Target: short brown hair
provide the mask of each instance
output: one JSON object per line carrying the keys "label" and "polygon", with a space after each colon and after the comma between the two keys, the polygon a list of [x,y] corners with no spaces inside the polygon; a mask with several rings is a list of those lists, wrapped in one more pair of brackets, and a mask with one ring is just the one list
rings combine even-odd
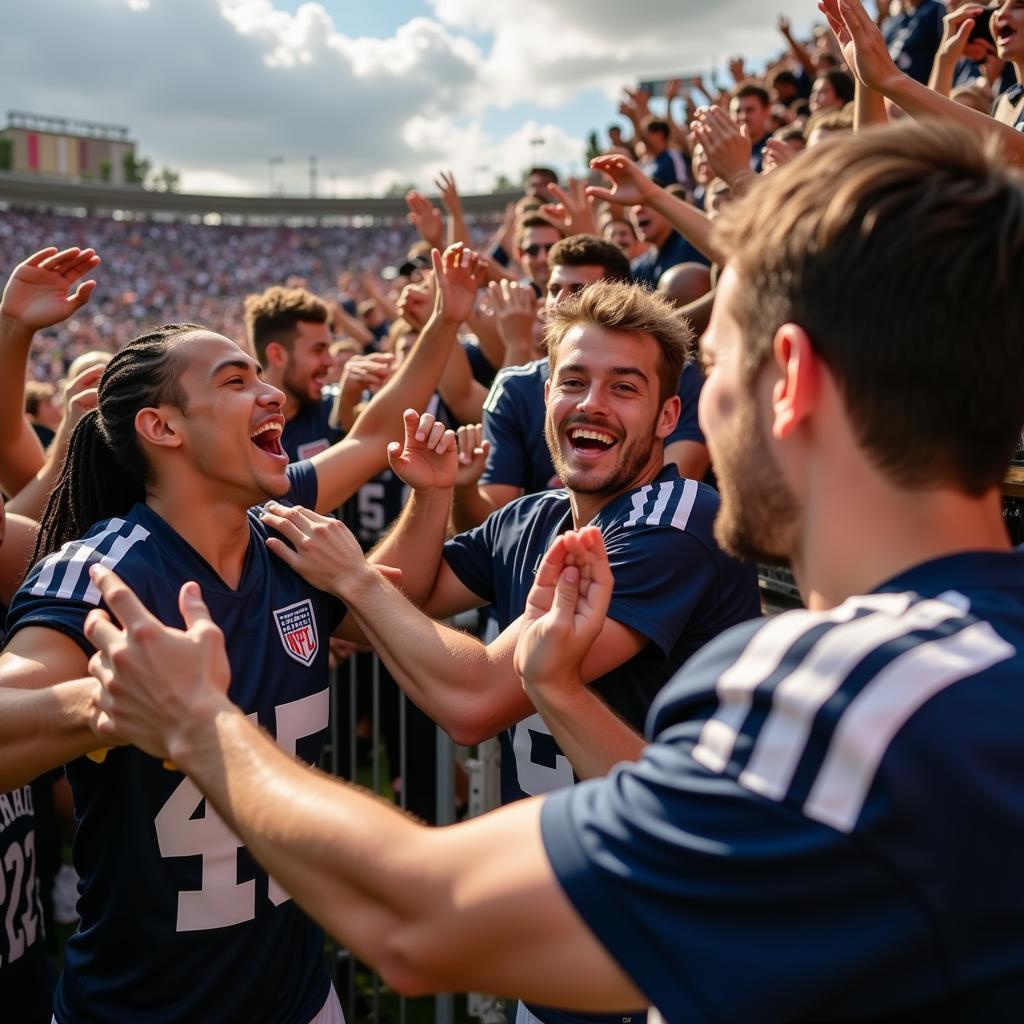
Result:
{"label": "short brown hair", "polygon": [[245,322],[248,338],[258,359],[265,363],[267,345],[275,341],[289,349],[294,339],[298,322],[322,324],[328,321],[328,309],[325,303],[306,289],[274,286],[261,293],[247,296],[244,303]]}
{"label": "short brown hair", "polygon": [[573,267],[590,266],[600,266],[603,271],[603,278],[631,282],[632,278],[629,260],[619,247],[596,236],[587,234],[580,234],[564,238],[556,243],[549,253],[549,263],[550,267],[563,266]]}
{"label": "short brown hair", "polygon": [[742,282],[731,310],[744,333],[745,370],[750,380],[769,358],[777,329],[787,323],[800,324],[839,385],[857,439],[881,470],[903,487],[924,487],[944,481],[977,496],[1001,481],[1024,419],[1024,364],[1019,337],[1024,323],[1024,291],[1019,282],[1024,259],[1024,185],[1019,174],[1004,167],[993,147],[987,151],[962,129],[936,121],[900,125],[831,139],[760,181],[744,198],[730,205],[715,225],[715,242]]}
{"label": "short brown hair", "polygon": [[526,231],[531,228],[550,228],[556,231],[564,238],[565,234],[563,229],[545,217],[538,213],[530,213],[519,221],[516,232],[516,247],[521,250],[524,236]]}
{"label": "short brown hair", "polygon": [[57,392],[52,383],[30,380],[25,383],[24,395],[25,399],[25,413],[30,416],[36,416],[41,405],[52,400]]}
{"label": "short brown hair", "polygon": [[684,363],[691,353],[694,336],[688,322],[681,318],[668,300],[639,286],[617,281],[603,279],[590,285],[545,313],[545,342],[552,374],[556,364],[558,346],[571,328],[582,323],[609,330],[638,335],[650,335],[660,347],[659,365],[660,399],[662,404],[677,393]]}

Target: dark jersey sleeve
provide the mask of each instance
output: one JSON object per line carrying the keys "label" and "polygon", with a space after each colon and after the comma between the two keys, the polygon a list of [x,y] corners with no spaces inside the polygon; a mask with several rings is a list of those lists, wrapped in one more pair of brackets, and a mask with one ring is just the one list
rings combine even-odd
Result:
{"label": "dark jersey sleeve", "polygon": [[705,439],[698,422],[698,403],[704,380],[703,375],[695,363],[687,361],[683,369],[677,394],[681,401],[681,412],[675,429],[665,442],[666,446],[678,441],[693,441],[705,444]]}
{"label": "dark jersey sleeve", "polygon": [[499,510],[488,517],[483,524],[469,531],[457,535],[445,543],[443,554],[444,559],[461,582],[484,602],[491,603],[495,600],[494,567],[493,560],[498,529],[503,510]]}
{"label": "dark jersey sleeve", "polygon": [[[841,833],[802,815],[799,804],[777,803],[750,792],[727,775],[715,775],[696,762],[690,753],[715,705],[715,684],[743,650],[729,634],[694,657],[658,700],[664,704],[687,683],[676,714],[659,717],[659,731],[639,762],[620,765],[605,779],[591,781],[548,795],[542,813],[542,840],[556,876],[583,921],[670,1024],[689,1022],[818,1019],[813,1008],[850,1006],[863,998],[857,987],[897,990],[931,958],[920,937],[926,933],[902,882]],[[870,970],[871,984],[859,985]],[[732,632],[750,635],[746,625]]]}
{"label": "dark jersey sleeve", "polygon": [[315,510],[318,494],[318,479],[316,470],[311,461],[303,460],[288,465],[286,470],[291,487],[283,501],[293,505],[298,505]]}
{"label": "dark jersey sleeve", "polygon": [[498,372],[484,353],[478,343],[471,341],[462,341],[462,346],[465,352],[471,368],[473,378],[484,387],[490,388]]}
{"label": "dark jersey sleeve", "polygon": [[527,491],[529,474],[528,441],[523,428],[530,420],[523,409],[516,389],[517,375],[504,373],[498,375],[484,404],[483,419],[483,436],[489,443],[490,449],[480,483],[510,485]]}
{"label": "dark jersey sleeve", "polygon": [[607,532],[605,541],[614,580],[614,590],[608,613],[610,617],[642,634],[668,655],[686,627],[693,612],[717,580],[717,569],[710,552],[698,538],[670,525],[650,527],[617,527]]}

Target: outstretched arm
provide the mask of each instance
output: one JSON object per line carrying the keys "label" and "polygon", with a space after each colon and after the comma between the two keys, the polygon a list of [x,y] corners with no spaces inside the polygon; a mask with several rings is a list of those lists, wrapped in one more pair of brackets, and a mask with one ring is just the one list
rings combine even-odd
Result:
{"label": "outstretched arm", "polygon": [[861,82],[885,96],[914,118],[930,118],[951,121],[984,139],[997,138],[1002,146],[1005,159],[1017,167],[1024,167],[1024,135],[1010,126],[943,96],[899,71],[889,55],[880,31],[859,0],[822,0],[818,5],[836,36],[846,63]]}
{"label": "outstretched arm", "polygon": [[590,186],[586,191],[596,199],[628,206],[638,204],[648,205],[663,215],[680,233],[713,262],[723,262],[712,242],[711,223],[707,215],[660,188],[647,178],[635,163],[619,155],[595,157],[590,166],[606,175],[613,183],[612,190]]}
{"label": "outstretched arm", "polygon": [[364,483],[387,467],[387,444],[402,437],[403,412],[408,408],[424,409],[436,388],[461,324],[469,313],[482,277],[477,255],[459,245],[448,247],[443,256],[434,249],[432,256],[437,283],[434,311],[411,352],[398,371],[358,417],[352,430],[344,440],[314,457],[319,486],[317,509],[326,512],[337,508]]}
{"label": "outstretched arm", "polygon": [[109,606],[125,628],[114,626],[104,612],[92,613],[87,629],[99,652],[90,665],[97,679],[95,725],[101,736],[133,742],[155,757],[169,757],[194,780],[255,856],[313,917],[365,960],[375,965],[390,985],[405,993],[478,989],[584,1010],[633,1010],[648,1003],[577,917],[551,870],[540,835],[540,800],[526,801],[463,825],[431,830],[375,798],[300,765],[259,732],[225,696],[229,674],[222,636],[211,620],[194,583],[181,592],[187,632],[171,630],[157,622],[113,574],[100,571],[97,580]]}
{"label": "outstretched arm", "polygon": [[58,252],[54,246],[34,254],[17,266],[6,284],[0,304],[0,489],[10,495],[16,495],[43,467],[45,452],[24,416],[24,383],[31,342],[36,332],[64,321],[87,302],[95,287],[96,281],[83,281],[69,297],[68,289],[100,264],[100,259],[93,250],[74,247]]}

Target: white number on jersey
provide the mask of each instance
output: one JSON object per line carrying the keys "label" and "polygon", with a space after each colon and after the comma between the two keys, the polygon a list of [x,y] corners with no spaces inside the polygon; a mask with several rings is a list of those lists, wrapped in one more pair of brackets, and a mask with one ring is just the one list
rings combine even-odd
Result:
{"label": "white number on jersey", "polygon": [[529,795],[538,795],[573,785],[574,781],[573,771],[570,762],[561,752],[541,716],[537,712],[513,726],[513,747],[519,786],[522,791]]}
{"label": "white number on jersey", "polygon": [[[8,946],[8,961],[12,963],[20,958],[35,941],[38,933],[38,920],[36,914],[36,899],[35,834],[31,833],[24,839],[24,847],[17,841],[12,842],[0,863],[0,909],[4,909],[4,922]],[[20,915],[20,928],[18,909],[23,895],[26,904]],[[0,956],[0,967],[4,962]]]}
{"label": "white number on jersey", "polygon": [[[237,851],[244,845],[228,827],[190,779],[184,778],[156,816],[155,825],[160,852],[162,857],[202,856],[201,888],[197,890],[180,890],[178,894],[176,930],[180,932],[225,927],[254,919],[256,903],[255,880],[237,883]],[[329,690],[325,689],[315,694],[277,706],[275,710],[277,741],[287,753],[295,754],[298,740],[327,728],[329,713]],[[276,907],[289,898],[277,883],[270,879],[267,896]],[[201,817],[193,817],[202,805],[205,811]],[[255,723],[256,714],[248,716]]]}

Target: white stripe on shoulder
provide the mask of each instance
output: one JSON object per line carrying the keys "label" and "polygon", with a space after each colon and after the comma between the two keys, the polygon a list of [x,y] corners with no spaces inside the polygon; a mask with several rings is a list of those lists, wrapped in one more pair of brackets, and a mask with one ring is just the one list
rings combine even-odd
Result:
{"label": "white stripe on shoulder", "polygon": [[768,620],[751,638],[737,659],[721,675],[716,686],[718,710],[703,726],[699,740],[692,753],[696,761],[715,773],[723,772],[732,755],[742,726],[752,706],[754,691],[777,671],[792,647],[801,637],[825,623],[839,624],[850,621],[868,602],[877,607],[888,606],[893,614],[899,614],[909,607],[911,595],[897,594],[846,602],[827,614],[801,610],[788,612]]}
{"label": "white stripe on shoulder", "polygon": [[814,718],[823,706],[840,688],[850,673],[872,651],[914,631],[934,629],[948,620],[962,617],[961,609],[937,600],[924,600],[912,605],[902,614],[894,615],[879,611],[831,629],[820,639],[796,668],[779,683],[772,696],[772,709],[758,734],[750,760],[738,780],[745,787],[771,799],[780,800],[785,797],[810,735]]}
{"label": "white stripe on shoulder", "polygon": [[499,370],[484,401],[483,410],[491,412],[504,390],[505,382],[512,377],[520,377],[533,375],[537,369],[546,360],[540,359],[523,365],[506,367]]}
{"label": "white stripe on shoulder", "polygon": [[[77,590],[84,589],[81,599],[98,605],[100,598],[98,590],[90,581],[85,585],[87,567],[92,564],[102,564],[109,568],[115,567],[131,547],[150,536],[148,531],[136,523],[125,536],[123,532],[127,524],[122,518],[111,519],[102,531],[90,537],[68,543],[46,559],[36,582],[28,592],[38,597],[48,595],[62,599],[71,598]],[[106,555],[98,556],[98,548],[112,537],[117,537]]]}
{"label": "white stripe on shoulder", "polygon": [[683,492],[671,521],[671,525],[680,531],[685,531],[699,491],[699,486],[697,481],[690,479],[686,479],[683,486]]}
{"label": "white stripe on shoulder", "polygon": [[1016,655],[1015,647],[999,636],[988,622],[979,621],[950,636],[917,645],[887,664],[851,702],[839,723],[804,809],[807,816],[844,832],[853,831],[880,764],[892,740],[912,715],[933,696],[959,681],[979,673]]}
{"label": "white stripe on shoulder", "polygon": [[646,518],[646,524],[652,526],[660,525],[664,513],[673,492],[673,486],[671,482],[664,482],[657,485],[657,491],[654,505],[651,512]]}
{"label": "white stripe on shoulder", "polygon": [[[115,568],[125,555],[133,546],[149,537],[149,531],[136,523],[128,535],[119,537],[111,547],[110,551],[99,560],[99,564],[109,569]],[[82,600],[96,605],[100,603],[101,595],[97,586],[91,580]]]}
{"label": "white stripe on shoulder", "polygon": [[57,571],[67,566],[73,556],[82,545],[90,546],[90,550],[110,536],[119,532],[125,526],[125,520],[116,517],[109,521],[105,529],[95,536],[81,540],[68,542],[44,559],[41,572],[36,582],[28,592],[39,597],[47,594],[53,583]]}
{"label": "white stripe on shoulder", "polygon": [[632,527],[638,524],[643,514],[643,510],[649,495],[653,489],[653,485],[645,485],[638,490],[632,497],[632,506],[631,513],[624,525],[626,527]]}

